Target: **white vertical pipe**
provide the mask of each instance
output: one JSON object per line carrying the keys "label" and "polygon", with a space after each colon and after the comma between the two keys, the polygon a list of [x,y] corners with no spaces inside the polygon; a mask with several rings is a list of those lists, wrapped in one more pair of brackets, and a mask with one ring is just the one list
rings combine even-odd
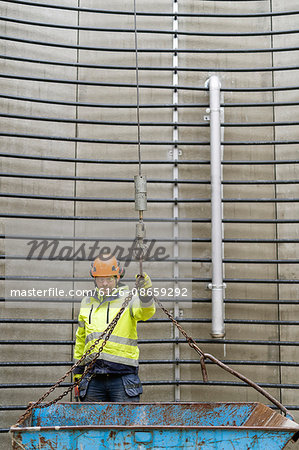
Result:
{"label": "white vertical pipe", "polygon": [[211,182],[212,236],[212,284],[209,286],[212,290],[212,325],[211,336],[214,338],[223,338],[225,335],[224,318],[224,290],[225,286],[223,282],[223,258],[222,235],[222,198],[221,175],[221,121],[220,98],[220,92],[221,84],[219,79],[216,75],[212,75],[208,80],[208,84],[210,96],[210,137],[211,159]]}

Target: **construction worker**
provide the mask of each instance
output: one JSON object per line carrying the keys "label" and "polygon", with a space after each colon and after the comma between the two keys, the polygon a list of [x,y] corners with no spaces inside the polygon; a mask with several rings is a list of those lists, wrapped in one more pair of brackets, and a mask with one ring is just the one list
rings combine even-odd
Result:
{"label": "construction worker", "polygon": [[[102,344],[102,340],[83,361],[82,365],[74,369],[74,381],[81,379],[79,386],[79,396],[81,401],[89,402],[138,402],[142,391],[142,386],[138,374],[138,366],[139,350],[137,344],[137,322],[147,320],[155,314],[155,305],[151,295],[145,295],[152,285],[150,277],[145,273],[139,279],[138,288],[130,303],[121,316],[111,335],[90,372],[85,375],[83,374],[85,367],[91,360]],[[78,360],[94,343],[112,320],[116,316],[129,292],[129,287],[120,282],[124,272],[115,257],[110,255],[105,255],[94,260],[90,273],[94,280],[95,286],[94,296],[83,298],[78,319],[78,327],[74,352],[74,359]]]}

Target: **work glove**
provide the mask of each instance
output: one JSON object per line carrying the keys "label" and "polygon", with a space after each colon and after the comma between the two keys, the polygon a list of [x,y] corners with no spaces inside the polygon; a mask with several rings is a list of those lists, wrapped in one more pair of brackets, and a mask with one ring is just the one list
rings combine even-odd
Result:
{"label": "work glove", "polygon": [[144,272],[142,276],[136,274],[138,292],[140,300],[145,303],[146,303],[152,300],[153,295],[152,288],[152,282],[149,276],[145,273]]}
{"label": "work glove", "polygon": [[[74,393],[76,401],[80,401],[80,399],[79,386],[77,385],[75,386],[74,387]],[[76,374],[74,375],[73,376],[73,382],[77,382],[77,381],[81,380],[81,379],[83,375],[84,374]]]}
{"label": "work glove", "polygon": [[138,275],[135,276],[137,281],[138,278],[138,289],[144,289],[146,290],[151,288],[152,286],[152,282],[148,274],[144,273],[143,274],[142,276]]}
{"label": "work glove", "polygon": [[80,374],[73,374],[73,381],[74,383],[80,380],[81,380],[81,379],[83,375],[83,373],[78,373]]}

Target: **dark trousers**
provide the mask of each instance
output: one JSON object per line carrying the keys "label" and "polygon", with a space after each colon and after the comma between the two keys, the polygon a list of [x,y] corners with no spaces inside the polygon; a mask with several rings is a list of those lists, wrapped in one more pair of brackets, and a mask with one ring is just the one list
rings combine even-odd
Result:
{"label": "dark trousers", "polygon": [[85,397],[82,401],[85,402],[139,402],[140,395],[133,396],[129,396],[126,392],[122,379],[122,376],[117,374],[105,374],[103,375],[96,375],[92,377],[89,383]]}

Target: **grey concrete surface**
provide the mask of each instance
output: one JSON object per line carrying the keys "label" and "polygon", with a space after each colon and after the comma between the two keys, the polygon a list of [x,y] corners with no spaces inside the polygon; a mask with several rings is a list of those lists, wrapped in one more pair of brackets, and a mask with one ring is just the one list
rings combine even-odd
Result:
{"label": "grey concrete surface", "polygon": [[[24,177],[3,177],[1,183],[2,192],[35,195],[108,198],[105,202],[1,198],[1,213],[57,216],[57,220],[2,218],[0,232],[9,235],[97,238],[134,238],[135,226],[129,222],[82,220],[63,220],[63,216],[137,218],[133,202],[119,203],[113,200],[123,198],[132,200],[134,196],[133,176],[139,171],[137,165],[124,164],[123,160],[137,160],[137,149],[135,144],[108,144],[1,137],[1,149],[4,153],[103,160],[114,159],[118,164],[96,164],[3,158],[1,171],[9,173],[79,177],[121,178],[130,180],[114,183],[96,181],[28,179]],[[195,90],[179,90],[179,103],[208,105],[208,93],[195,88],[202,88],[212,72],[218,73],[224,89],[297,85],[298,70],[238,72],[220,72],[221,68],[251,68],[293,66],[297,65],[298,51],[269,53],[179,53],[179,66],[205,68],[200,71],[179,71],[179,86],[193,86]],[[136,88],[31,81],[1,78],[1,91],[8,95],[61,101],[106,104],[136,104]],[[1,265],[1,276],[69,277],[70,281],[6,281],[1,288],[1,298],[11,289],[60,287],[66,289],[92,289],[92,282],[75,279],[88,277],[89,261],[27,261],[7,259]],[[137,126],[95,125],[21,119],[1,118],[1,129],[13,133],[37,135],[137,141]],[[1,22],[2,34],[31,40],[97,47],[134,47],[133,33],[66,30]],[[113,122],[136,122],[136,109],[89,107],[0,99],[1,109],[4,113],[57,118]],[[13,61],[1,59],[2,72],[47,79],[80,80],[86,82],[135,83],[135,70],[99,69]],[[102,52],[2,41],[5,54],[40,60],[100,65],[135,66],[135,53]],[[1,2],[1,15],[35,21],[88,27],[133,28],[133,16],[124,16],[62,11]],[[179,31],[233,33],[298,29],[298,15],[253,19],[179,18]],[[260,48],[298,46],[298,34],[272,36],[231,37],[179,36],[179,49]],[[205,343],[202,348],[220,359],[266,361],[298,361],[298,349],[294,346]],[[224,202],[224,218],[249,220],[298,219],[298,203],[240,202]],[[55,302],[2,302],[0,312],[2,318],[54,318],[77,319],[79,300],[75,303]],[[297,9],[297,0],[290,0],[286,6],[277,0],[258,2],[216,2],[179,0],[179,12],[250,13]],[[299,244],[251,243],[225,243],[223,256],[228,259],[299,259]],[[227,283],[226,294],[227,299],[262,300],[298,300],[298,284],[238,283]],[[224,123],[290,122],[297,120],[298,106],[228,107],[224,110]],[[224,224],[224,238],[229,239],[299,239],[298,224],[232,223]],[[223,180],[298,180],[298,164],[268,165],[230,165],[223,166]],[[72,345],[10,345],[1,347],[1,361],[72,361]],[[76,329],[73,325],[2,324],[1,340],[72,340]],[[294,305],[240,303],[226,304],[226,319],[277,320],[298,320],[298,308]],[[258,393],[246,387],[234,387],[183,385],[181,389],[181,401],[265,401]],[[226,337],[231,340],[298,341],[298,326],[276,325],[226,324]],[[224,268],[226,278],[299,279],[299,269],[297,264],[248,264],[226,262]],[[249,160],[298,159],[297,145],[225,145],[223,160]],[[298,184],[260,184],[244,185],[224,184],[223,199],[266,198],[298,198]],[[232,127],[224,128],[224,141],[246,141],[298,140],[298,126]],[[179,199],[210,199],[209,164],[179,165],[179,179],[194,180],[194,184],[179,184]],[[66,367],[1,368],[0,384],[53,382],[63,374]],[[234,367],[257,382],[297,384],[296,367],[240,365]],[[157,181],[148,185],[148,197],[157,201],[149,203],[145,218],[173,218],[173,205],[158,200],[173,198],[173,185]],[[289,91],[223,92],[224,103],[298,101],[298,89]],[[44,388],[0,389],[1,405],[23,405],[38,398],[44,392]],[[140,365],[141,380],[175,381],[175,364]],[[139,338],[171,339],[175,336],[171,323],[139,323]],[[210,219],[209,202],[178,203],[180,219]],[[140,88],[140,104],[172,104],[172,89]],[[142,359],[173,359],[175,350],[172,344],[140,344]],[[140,48],[172,49],[172,35],[139,33],[137,41]],[[170,383],[159,386],[144,386],[143,401],[174,401],[175,387]],[[139,84],[172,85],[172,71],[139,70]],[[139,67],[172,67],[172,55],[166,53],[139,53]],[[178,266],[182,277],[208,278],[212,275],[209,262],[182,263]],[[186,258],[210,258],[210,242],[192,243],[179,244],[179,254]],[[141,140],[172,141],[173,126],[142,126]],[[182,318],[211,319],[210,303],[179,304]],[[179,224],[179,236],[210,239],[210,222]],[[209,142],[209,127],[179,127],[179,140],[186,142]],[[141,108],[140,122],[172,122],[172,108]],[[209,145],[179,145],[181,160],[209,160]],[[171,161],[171,145],[143,145],[142,159]],[[205,125],[206,106],[179,109],[179,122]],[[172,30],[172,17],[138,17],[138,28]],[[151,180],[173,179],[172,165],[143,165],[144,174]],[[173,237],[172,222],[149,222],[146,235],[151,239]],[[28,254],[28,237],[18,241],[3,240],[0,248],[7,254],[18,256]],[[145,263],[145,269],[153,278],[172,277],[173,262],[160,263]],[[171,0],[137,1],[139,11],[172,12]],[[210,323],[183,323],[184,328],[196,339],[210,339]],[[297,390],[270,388],[270,393],[287,405],[297,404]],[[187,284],[189,299],[211,298],[206,282]],[[201,380],[199,364],[180,364],[181,380]],[[59,4],[95,8],[108,8],[105,2],[60,0]],[[3,429],[15,422],[20,412],[2,410],[0,416]],[[232,381],[231,376],[208,364],[210,380]],[[198,359],[187,344],[179,344],[180,359]],[[134,2],[116,0],[111,7],[116,10],[132,10]],[[8,436],[0,434],[0,450],[10,448]],[[134,277],[139,265],[133,264],[127,268],[127,278]],[[157,287],[170,287],[172,283],[156,282]],[[171,255],[174,247],[169,242],[165,248]],[[163,312],[158,310],[154,318],[164,318]],[[165,305],[173,310],[173,302]],[[73,244],[78,250],[80,241]],[[299,420],[298,411],[293,414]]]}

